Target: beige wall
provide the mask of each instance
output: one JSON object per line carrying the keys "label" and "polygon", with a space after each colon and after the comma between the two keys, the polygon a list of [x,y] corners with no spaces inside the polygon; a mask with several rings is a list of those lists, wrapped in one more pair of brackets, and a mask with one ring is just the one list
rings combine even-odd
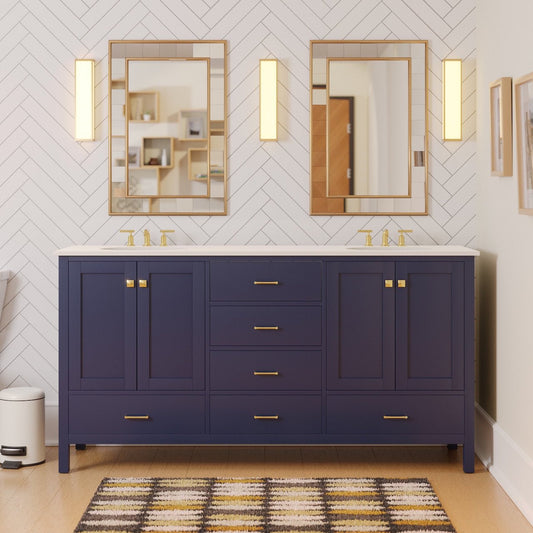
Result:
{"label": "beige wall", "polygon": [[[477,30],[478,50],[477,80],[478,92],[478,173],[479,188],[478,205],[478,247],[481,251],[479,276],[479,403],[496,421],[503,431],[533,460],[533,423],[530,412],[533,405],[533,216],[519,215],[516,163],[516,145],[514,149],[514,173],[512,177],[495,177],[490,175],[490,150],[489,83],[505,75],[516,78],[533,71],[533,33],[530,28],[533,17],[533,2],[529,0],[477,0],[478,26]],[[517,134],[513,124],[513,136]]]}

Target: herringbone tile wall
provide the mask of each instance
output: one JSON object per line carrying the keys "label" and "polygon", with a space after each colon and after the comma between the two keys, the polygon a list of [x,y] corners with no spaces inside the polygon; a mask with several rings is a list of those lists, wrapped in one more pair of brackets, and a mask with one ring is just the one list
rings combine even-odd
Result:
{"label": "herringbone tile wall", "polygon": [[[53,250],[72,244],[122,243],[119,228],[151,229],[174,228],[176,244],[340,244],[359,242],[357,228],[382,229],[412,228],[415,243],[471,244],[475,236],[475,29],[474,0],[0,0],[0,268],[12,271],[0,327],[0,387],[28,384],[44,388],[49,406],[57,403],[57,261]],[[107,40],[112,39],[205,39],[228,39],[229,89],[229,217],[109,217],[107,211]],[[309,125],[308,68],[310,39],[429,39],[429,135],[430,217],[309,217]],[[73,142],[73,74],[74,58],[96,58],[97,142],[77,143]],[[464,142],[441,142],[441,59],[448,56],[464,58]],[[258,132],[258,59],[271,56],[280,59],[280,142],[260,144]]]}

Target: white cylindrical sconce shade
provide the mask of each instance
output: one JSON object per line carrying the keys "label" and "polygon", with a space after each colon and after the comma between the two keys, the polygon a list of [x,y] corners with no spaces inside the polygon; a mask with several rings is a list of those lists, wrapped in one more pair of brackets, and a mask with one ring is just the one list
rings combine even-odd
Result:
{"label": "white cylindrical sconce shade", "polygon": [[278,139],[277,128],[277,59],[260,60],[260,141],[274,141]]}
{"label": "white cylindrical sconce shade", "polygon": [[94,60],[90,59],[82,59],[80,60],[75,60],[75,139],[78,141],[94,141]]}
{"label": "white cylindrical sconce shade", "polygon": [[443,140],[462,140],[462,61],[459,59],[447,59],[442,61],[442,136]]}

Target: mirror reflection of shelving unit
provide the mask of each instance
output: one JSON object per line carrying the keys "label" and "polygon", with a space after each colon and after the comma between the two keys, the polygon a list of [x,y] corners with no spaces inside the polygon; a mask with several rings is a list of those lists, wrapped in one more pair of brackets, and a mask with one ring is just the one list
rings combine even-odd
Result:
{"label": "mirror reflection of shelving unit", "polygon": [[[141,150],[141,155],[142,167],[155,168],[172,168],[174,165],[174,139],[171,137],[145,137],[142,139]],[[166,159],[166,165],[165,163],[162,159]]]}
{"label": "mirror reflection of shelving unit", "polygon": [[194,180],[199,181],[207,181],[208,177],[208,152],[207,148],[188,148],[188,179],[192,181]]}
{"label": "mirror reflection of shelving unit", "polygon": [[128,120],[132,122],[155,122],[159,121],[159,93],[156,91],[144,91],[140,92],[128,92],[128,107],[129,115]]}

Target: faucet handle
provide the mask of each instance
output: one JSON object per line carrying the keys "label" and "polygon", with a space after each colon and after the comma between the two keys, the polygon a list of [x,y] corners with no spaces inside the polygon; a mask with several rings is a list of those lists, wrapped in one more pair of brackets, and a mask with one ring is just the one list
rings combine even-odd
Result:
{"label": "faucet handle", "polygon": [[365,247],[366,246],[373,246],[372,242],[372,238],[371,234],[373,230],[366,230],[360,229],[362,230],[358,230],[358,233],[366,233]]}
{"label": "faucet handle", "polygon": [[129,233],[127,241],[127,246],[132,246],[136,245],[134,243],[133,234],[135,230],[123,229],[121,229],[120,232],[123,233]]}
{"label": "faucet handle", "polygon": [[411,229],[399,229],[398,231],[399,235],[398,242],[398,246],[405,246],[405,234],[408,233],[412,233],[413,230]]}
{"label": "faucet handle", "polygon": [[160,230],[161,234],[161,237],[160,246],[166,246],[168,245],[167,240],[167,233],[173,233],[176,231],[174,230]]}

